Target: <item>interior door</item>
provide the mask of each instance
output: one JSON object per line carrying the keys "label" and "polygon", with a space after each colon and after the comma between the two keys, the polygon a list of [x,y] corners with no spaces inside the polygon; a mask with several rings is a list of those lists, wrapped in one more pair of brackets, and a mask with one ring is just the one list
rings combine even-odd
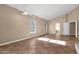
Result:
{"label": "interior door", "polygon": [[63,34],[65,35],[69,35],[69,22],[65,23],[63,23]]}

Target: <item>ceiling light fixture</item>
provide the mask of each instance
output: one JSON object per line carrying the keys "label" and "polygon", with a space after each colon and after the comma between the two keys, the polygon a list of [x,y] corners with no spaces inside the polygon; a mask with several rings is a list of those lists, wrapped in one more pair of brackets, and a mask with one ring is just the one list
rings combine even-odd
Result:
{"label": "ceiling light fixture", "polygon": [[23,12],[22,15],[27,15],[29,13],[27,12]]}

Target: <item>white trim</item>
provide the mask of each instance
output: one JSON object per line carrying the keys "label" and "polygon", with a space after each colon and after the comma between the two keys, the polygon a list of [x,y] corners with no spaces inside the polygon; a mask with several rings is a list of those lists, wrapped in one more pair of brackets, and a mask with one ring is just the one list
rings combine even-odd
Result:
{"label": "white trim", "polygon": [[[15,42],[19,42],[19,41],[25,40],[27,38],[19,39],[14,41],[6,42],[6,43],[1,43],[0,46],[7,45],[7,44],[10,44]],[[28,38],[27,39],[28,39]]]}
{"label": "white trim", "polygon": [[78,29],[77,22],[79,21],[75,20],[77,21],[73,20],[75,21],[70,21],[70,23],[73,22],[75,22],[75,37],[77,37],[78,33],[77,27]]}
{"label": "white trim", "polygon": [[75,34],[69,34],[71,35],[75,35],[76,38],[78,35],[78,31],[77,27],[78,29],[77,22],[79,21],[75,20],[77,21],[74,20],[73,21],[69,21],[69,23],[75,22],[75,27],[76,31],[75,29]]}
{"label": "white trim", "polygon": [[76,19],[75,24],[76,22],[75,29],[76,29],[75,32],[75,36],[78,37],[78,21]]}
{"label": "white trim", "polygon": [[[36,21],[35,20],[31,20],[30,23],[30,31],[31,29],[30,33],[33,34],[31,33],[36,33]],[[34,26],[31,24],[35,24],[35,26]],[[31,30],[34,29],[34,31]],[[33,27],[34,27],[34,28],[33,29]]]}
{"label": "white trim", "polygon": [[[24,38],[12,41],[4,43],[1,43],[0,46],[6,45],[17,42],[28,39],[39,36],[41,36],[41,35],[37,35],[32,37],[26,38]],[[41,34],[43,35],[45,34]]]}
{"label": "white trim", "polygon": [[30,32],[31,34],[36,33],[36,31],[32,31],[34,32]]}

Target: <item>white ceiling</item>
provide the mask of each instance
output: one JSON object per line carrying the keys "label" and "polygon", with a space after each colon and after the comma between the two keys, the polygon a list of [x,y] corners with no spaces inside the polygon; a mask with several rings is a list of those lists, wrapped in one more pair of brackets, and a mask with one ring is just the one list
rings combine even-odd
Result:
{"label": "white ceiling", "polygon": [[26,11],[36,16],[41,17],[47,20],[50,20],[57,17],[65,14],[71,11],[77,7],[79,5],[73,4],[9,4],[9,6],[13,7],[21,11],[25,12]]}

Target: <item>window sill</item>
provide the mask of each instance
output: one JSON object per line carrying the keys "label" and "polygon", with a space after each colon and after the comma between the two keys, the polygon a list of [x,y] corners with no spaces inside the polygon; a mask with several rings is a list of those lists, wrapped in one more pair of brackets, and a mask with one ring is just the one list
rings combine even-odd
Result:
{"label": "window sill", "polygon": [[37,33],[35,32],[29,32],[32,34]]}

